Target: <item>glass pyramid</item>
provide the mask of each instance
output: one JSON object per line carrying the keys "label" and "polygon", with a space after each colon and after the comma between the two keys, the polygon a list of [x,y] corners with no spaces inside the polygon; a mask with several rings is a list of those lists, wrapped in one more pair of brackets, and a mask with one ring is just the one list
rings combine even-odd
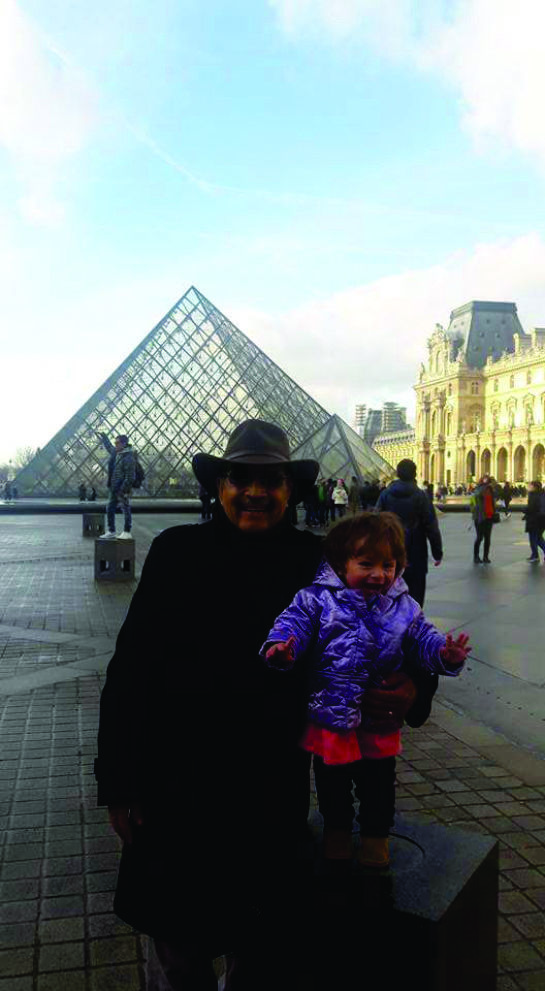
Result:
{"label": "glass pyramid", "polygon": [[386,476],[391,477],[393,473],[392,467],[379,455],[349,426],[338,415],[333,415],[295,449],[294,456],[298,458],[312,458],[320,462],[321,477],[338,479],[342,477],[348,484],[352,476],[369,481],[380,480]]}
{"label": "glass pyramid", "polygon": [[[373,464],[373,475],[389,468],[343,421],[327,412],[193,286],[80,409],[19,474],[16,481],[21,496],[75,496],[79,485],[94,486],[99,496],[106,495],[107,455],[97,434],[103,431],[112,440],[119,434],[127,434],[147,474],[140,494],[156,496],[189,496],[197,493],[197,484],[191,469],[191,458],[198,450],[220,455],[233,428],[244,419],[260,418],[281,424],[299,455],[324,460],[324,472],[331,473],[328,466],[350,464],[348,471],[369,477],[369,465]],[[306,441],[322,454],[299,454]],[[355,442],[362,449],[354,461]],[[338,440],[351,435],[350,444]]]}

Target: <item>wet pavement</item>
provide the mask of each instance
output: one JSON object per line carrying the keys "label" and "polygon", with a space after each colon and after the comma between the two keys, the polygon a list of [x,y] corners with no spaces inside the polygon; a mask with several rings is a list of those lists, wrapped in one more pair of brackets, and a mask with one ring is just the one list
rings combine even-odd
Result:
{"label": "wet pavement", "polygon": [[[109,829],[105,809],[97,809],[93,766],[100,690],[116,636],[136,585],[95,583],[93,575],[94,540],[82,537],[80,516],[22,516],[3,514],[0,520],[1,593],[0,597],[0,823],[2,827],[0,907],[0,991],[110,991],[142,988],[145,941],[113,916],[112,900],[119,854],[119,842]],[[446,546],[445,563],[430,573],[426,614],[443,629],[468,629],[474,649],[466,674],[457,681],[444,680],[430,720],[422,729],[404,731],[405,749],[398,767],[398,810],[405,816],[498,836],[501,851],[498,991],[545,989],[545,721],[543,654],[545,567],[527,564],[528,546],[520,518],[514,516],[494,529],[491,566],[472,566],[472,536],[467,515],[452,514],[440,518]],[[166,526],[197,521],[197,516],[135,516],[137,576],[153,536]]]}

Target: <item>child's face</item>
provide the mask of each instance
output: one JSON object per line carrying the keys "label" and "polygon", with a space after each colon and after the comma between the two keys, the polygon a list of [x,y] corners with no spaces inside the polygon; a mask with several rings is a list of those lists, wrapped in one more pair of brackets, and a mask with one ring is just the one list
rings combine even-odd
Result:
{"label": "child's face", "polygon": [[388,547],[369,549],[366,553],[366,545],[367,541],[364,539],[356,546],[354,556],[350,557],[346,563],[343,578],[347,587],[360,591],[364,594],[385,594],[395,581],[397,564]]}

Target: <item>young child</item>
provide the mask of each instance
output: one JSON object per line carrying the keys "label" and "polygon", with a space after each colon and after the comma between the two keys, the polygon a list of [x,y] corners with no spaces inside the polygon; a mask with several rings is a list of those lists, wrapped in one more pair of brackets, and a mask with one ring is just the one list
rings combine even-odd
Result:
{"label": "young child", "polygon": [[395,514],[366,512],[342,520],[329,531],[324,544],[325,563],[321,566],[312,585],[299,591],[288,608],[277,618],[260,653],[269,665],[279,668],[291,667],[306,650],[310,649],[311,681],[308,711],[309,722],[301,745],[314,754],[314,769],[319,808],[324,820],[324,857],[334,860],[349,860],[352,852],[353,784],[359,802],[360,845],[357,858],[364,866],[383,867],[389,864],[388,837],[395,811],[395,757],[400,751],[400,729],[381,732],[362,717],[361,707],[367,690],[380,686],[385,677],[400,669],[406,657],[429,674],[458,675],[469,652],[468,635],[460,634],[456,641],[440,633],[425,617],[417,603],[411,598],[401,575],[406,563],[403,530]]}

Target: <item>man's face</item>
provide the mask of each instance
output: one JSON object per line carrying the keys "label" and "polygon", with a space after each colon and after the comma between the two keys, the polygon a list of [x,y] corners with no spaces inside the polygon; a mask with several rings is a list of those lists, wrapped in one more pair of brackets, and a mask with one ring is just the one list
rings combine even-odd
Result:
{"label": "man's face", "polygon": [[124,441],[119,438],[120,437],[116,438],[114,446],[115,446],[115,450],[118,452],[124,449],[125,445]]}
{"label": "man's face", "polygon": [[269,467],[246,465],[234,466],[227,477],[220,479],[218,492],[221,505],[230,522],[245,532],[261,532],[275,526],[282,518],[286,510],[291,492],[291,482],[283,470]]}

